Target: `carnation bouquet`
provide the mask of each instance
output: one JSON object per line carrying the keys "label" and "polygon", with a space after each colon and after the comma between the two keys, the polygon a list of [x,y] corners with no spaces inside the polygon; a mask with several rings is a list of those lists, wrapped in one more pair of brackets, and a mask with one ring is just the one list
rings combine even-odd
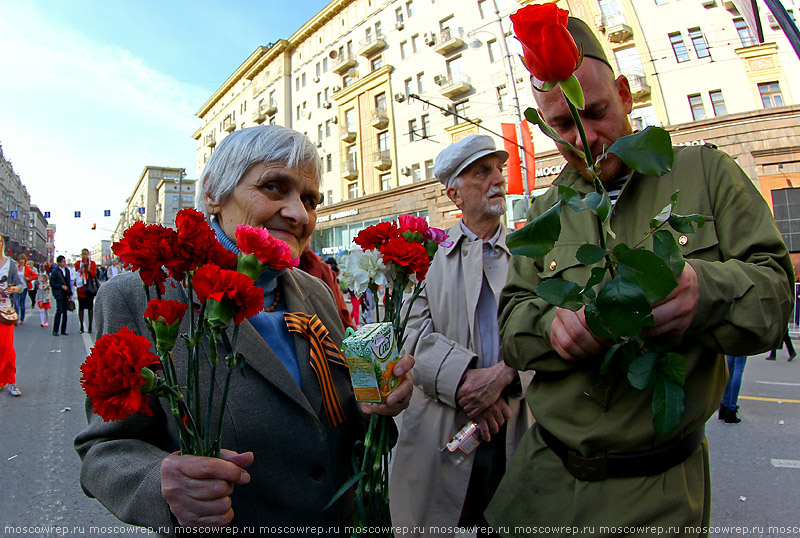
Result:
{"label": "carnation bouquet", "polygon": [[[400,215],[397,222],[387,221],[365,228],[353,240],[359,247],[349,253],[342,270],[342,277],[345,285],[360,297],[369,288],[377,298],[380,286],[383,290],[384,304],[384,322],[391,323],[399,351],[405,340],[405,332],[412,304],[423,290],[425,277],[438,247],[452,245],[444,231],[429,226],[425,218],[408,215]],[[354,460],[355,475],[337,494],[337,498],[351,485],[356,483],[355,495],[356,511],[354,536],[391,536],[391,520],[389,512],[388,485],[389,454],[396,441],[396,430],[390,417],[372,414],[367,427],[362,458]],[[375,535],[374,528],[383,529]]]}
{"label": "carnation bouquet", "polygon": [[573,211],[589,211],[595,217],[599,234],[599,244],[587,243],[576,249],[575,256],[579,263],[593,268],[587,282],[579,283],[559,278],[545,279],[536,289],[536,295],[555,306],[575,311],[583,309],[587,325],[596,337],[610,339],[613,343],[603,359],[599,372],[609,380],[605,406],[609,405],[614,388],[625,379],[633,388],[652,391],[653,426],[657,434],[665,435],[679,425],[684,409],[685,357],[670,350],[669,343],[644,337],[641,331],[654,325],[652,307],[670,297],[684,269],[685,263],[671,228],[681,234],[692,233],[705,222],[701,215],[678,215],[673,212],[678,200],[678,192],[674,193],[661,212],[651,220],[649,232],[633,247],[621,242],[609,248],[609,240],[617,238],[611,228],[612,202],[599,176],[601,162],[614,153],[631,169],[649,176],[661,176],[671,169],[674,157],[670,136],[664,129],[653,127],[618,139],[599,155],[592,155],[579,111],[584,108],[584,94],[575,73],[584,58],[567,28],[568,12],[550,3],[524,7],[511,16],[515,34],[522,44],[525,66],[532,73],[534,89],[543,92],[560,90],[564,96],[581,141],[582,150],[567,142],[530,107],[525,111],[526,118],[539,126],[543,133],[582,159],[596,189],[583,197],[573,189],[559,184],[557,203],[507,238],[507,245],[513,254],[542,258],[554,248],[561,231],[561,212],[565,206]]}
{"label": "carnation bouquet", "polygon": [[[83,389],[93,405],[93,412],[107,421],[119,420],[138,412],[152,417],[147,395],[167,398],[176,424],[182,454],[219,457],[223,415],[232,374],[235,368],[244,366],[241,354],[235,351],[239,325],[247,318],[259,313],[263,309],[264,291],[254,283],[266,269],[278,270],[297,266],[299,259],[292,258],[288,245],[270,236],[266,229],[238,225],[236,234],[239,256],[224,248],[202,214],[194,209],[182,209],[176,217],[176,229],[137,222],[125,231],[121,240],[113,245],[113,250],[123,263],[139,274],[148,303],[143,317],[151,338],[136,334],[126,327],[98,339],[81,368]],[[226,368],[224,388],[219,402],[214,402],[214,386],[200,387],[200,346],[205,341],[209,346],[208,362],[212,381],[219,366]],[[173,352],[178,336],[183,336],[187,349],[186,379],[178,379]],[[186,303],[163,298],[168,277],[185,285]],[[187,315],[188,334],[180,335],[181,325]],[[156,355],[149,350],[154,343]]]}

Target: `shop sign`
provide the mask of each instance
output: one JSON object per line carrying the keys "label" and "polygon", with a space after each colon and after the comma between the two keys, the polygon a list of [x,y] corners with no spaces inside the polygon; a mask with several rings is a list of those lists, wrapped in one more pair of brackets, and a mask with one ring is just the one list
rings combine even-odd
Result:
{"label": "shop sign", "polygon": [[321,216],[317,218],[317,223],[344,218],[357,215],[360,213],[358,208],[340,212],[328,215]]}

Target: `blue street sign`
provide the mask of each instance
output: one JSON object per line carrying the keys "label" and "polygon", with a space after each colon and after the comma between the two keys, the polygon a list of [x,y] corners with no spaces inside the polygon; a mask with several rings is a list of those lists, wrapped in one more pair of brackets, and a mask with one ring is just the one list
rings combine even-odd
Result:
{"label": "blue street sign", "polygon": [[44,213],[44,218],[49,219],[51,215],[51,212],[47,211],[45,212]]}
{"label": "blue street sign", "polygon": [[109,210],[104,210],[104,216],[106,217],[111,216],[111,211]]}
{"label": "blue street sign", "polygon": [[139,214],[145,214],[145,208],[143,207],[139,207],[138,210]]}
{"label": "blue street sign", "polygon": [[81,216],[81,212],[79,211],[75,211],[74,213],[74,217],[76,218],[80,218]]}
{"label": "blue street sign", "polygon": [[17,218],[17,212],[16,210],[12,210],[10,213],[11,218]]}

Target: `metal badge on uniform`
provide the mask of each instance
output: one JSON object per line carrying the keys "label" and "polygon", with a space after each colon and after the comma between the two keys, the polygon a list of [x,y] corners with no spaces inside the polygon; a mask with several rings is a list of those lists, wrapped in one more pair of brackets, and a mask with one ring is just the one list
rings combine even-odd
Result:
{"label": "metal badge on uniform", "polygon": [[557,266],[557,262],[554,260],[550,262],[549,268],[552,272],[553,271],[555,270]]}
{"label": "metal badge on uniform", "polygon": [[686,245],[688,242],[688,237],[685,235],[681,235],[678,240],[679,244],[682,246]]}

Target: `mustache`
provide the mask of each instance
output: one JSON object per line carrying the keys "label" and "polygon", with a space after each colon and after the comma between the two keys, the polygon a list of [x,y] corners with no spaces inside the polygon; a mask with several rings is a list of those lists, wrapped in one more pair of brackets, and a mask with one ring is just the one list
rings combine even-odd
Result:
{"label": "mustache", "polygon": [[500,186],[495,186],[489,188],[486,193],[486,197],[494,197],[492,196],[500,195],[505,196],[506,194],[506,190],[504,187]]}

